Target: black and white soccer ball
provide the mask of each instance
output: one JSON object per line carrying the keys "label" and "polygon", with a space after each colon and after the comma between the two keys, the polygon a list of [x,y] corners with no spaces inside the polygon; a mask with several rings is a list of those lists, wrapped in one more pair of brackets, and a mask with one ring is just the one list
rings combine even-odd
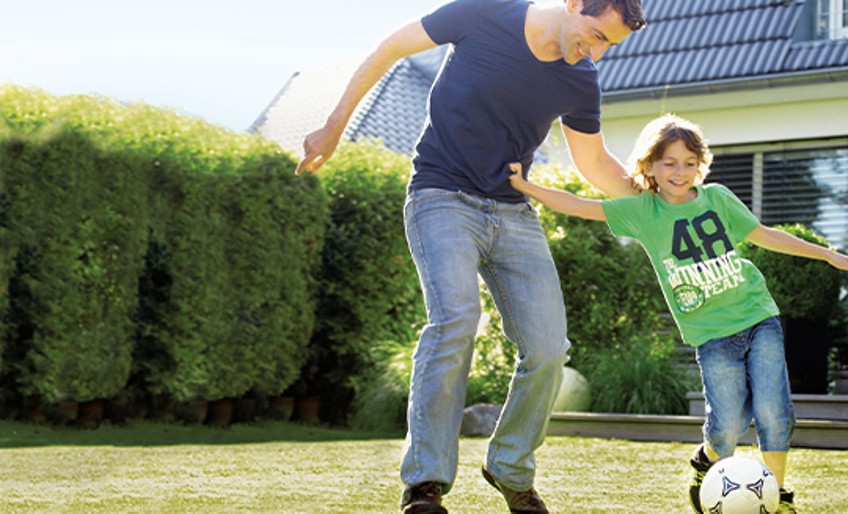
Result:
{"label": "black and white soccer ball", "polygon": [[780,499],[779,485],[774,475],[762,462],[748,457],[732,456],[718,461],[708,471],[702,483],[700,491],[700,499],[704,514],[772,514],[777,511]]}

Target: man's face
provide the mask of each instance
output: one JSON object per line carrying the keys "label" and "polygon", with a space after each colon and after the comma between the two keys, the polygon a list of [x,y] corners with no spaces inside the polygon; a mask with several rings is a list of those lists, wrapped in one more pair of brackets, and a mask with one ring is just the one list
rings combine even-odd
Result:
{"label": "man's face", "polygon": [[610,8],[597,17],[580,14],[581,2],[569,0],[566,5],[568,13],[566,21],[562,24],[560,34],[560,46],[564,60],[569,64],[575,64],[586,56],[597,62],[611,46],[618,45],[632,32],[628,26],[624,24],[621,14]]}

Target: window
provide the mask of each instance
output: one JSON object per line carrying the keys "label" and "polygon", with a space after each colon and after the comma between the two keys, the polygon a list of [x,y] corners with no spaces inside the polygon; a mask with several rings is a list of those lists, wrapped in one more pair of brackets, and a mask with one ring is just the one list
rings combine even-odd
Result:
{"label": "window", "polygon": [[812,146],[808,143],[785,144],[778,147],[755,149],[715,149],[715,157],[711,173],[706,182],[717,181],[729,187],[757,216],[763,224],[770,226],[779,224],[800,223],[812,228],[822,235],[833,245],[844,251],[848,250],[848,139],[844,139],[827,146]]}
{"label": "window", "polygon": [[818,10],[817,16],[819,37],[824,38],[833,39],[848,38],[848,0],[818,0],[817,4]]}

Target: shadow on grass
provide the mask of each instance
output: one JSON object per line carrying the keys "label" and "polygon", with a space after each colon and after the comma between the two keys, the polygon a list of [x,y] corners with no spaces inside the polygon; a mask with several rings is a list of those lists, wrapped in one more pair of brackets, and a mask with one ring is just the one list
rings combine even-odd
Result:
{"label": "shadow on grass", "polygon": [[54,446],[160,446],[183,445],[217,445],[286,442],[321,442],[354,440],[397,439],[404,436],[394,433],[379,433],[357,432],[346,429],[304,425],[278,421],[265,421],[233,425],[224,429],[202,425],[184,425],[143,420],[131,420],[123,426],[117,426],[104,422],[98,429],[92,430],[25,423],[0,419],[0,448],[24,448]]}

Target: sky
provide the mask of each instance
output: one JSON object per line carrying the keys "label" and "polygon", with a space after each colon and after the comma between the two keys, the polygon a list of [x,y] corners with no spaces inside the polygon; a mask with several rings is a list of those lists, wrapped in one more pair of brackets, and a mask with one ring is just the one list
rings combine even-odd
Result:
{"label": "sky", "polygon": [[139,102],[177,110],[239,133],[250,127],[295,72],[366,57],[389,32],[439,6],[443,0],[0,0],[0,83],[43,89],[53,95],[96,94],[124,102]]}

